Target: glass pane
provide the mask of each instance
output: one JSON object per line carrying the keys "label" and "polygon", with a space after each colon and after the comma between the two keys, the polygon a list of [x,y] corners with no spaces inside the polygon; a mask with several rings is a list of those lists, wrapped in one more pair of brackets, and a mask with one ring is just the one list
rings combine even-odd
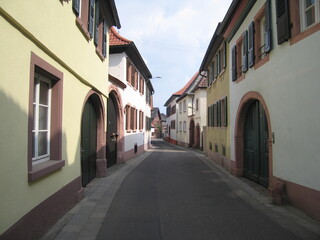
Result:
{"label": "glass pane", "polygon": [[33,131],[32,136],[32,158],[36,157],[35,156],[35,134]]}
{"label": "glass pane", "polygon": [[306,20],[306,27],[310,26],[311,25],[315,22],[315,11],[314,7],[311,7],[311,8],[307,10],[305,14]]}
{"label": "glass pane", "polygon": [[306,0],[305,3],[306,8],[307,8],[315,3],[315,0]]}
{"label": "glass pane", "polygon": [[48,105],[48,100],[49,88],[49,84],[45,82],[41,81],[40,82],[40,96],[39,103],[41,104]]}
{"label": "glass pane", "polygon": [[40,156],[47,155],[48,153],[47,144],[48,146],[47,141],[47,134],[49,133],[45,132],[39,132],[38,135],[38,156]]}
{"label": "glass pane", "polygon": [[48,107],[40,106],[39,107],[39,130],[47,130],[48,128]]}
{"label": "glass pane", "polygon": [[36,103],[37,87],[37,81],[35,78],[34,87],[33,99],[33,103]]}

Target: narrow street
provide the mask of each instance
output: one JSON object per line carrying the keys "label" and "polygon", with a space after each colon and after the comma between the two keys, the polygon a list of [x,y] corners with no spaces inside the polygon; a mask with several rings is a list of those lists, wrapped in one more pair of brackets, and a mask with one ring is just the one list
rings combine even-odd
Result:
{"label": "narrow street", "polygon": [[301,238],[276,223],[246,202],[227,186],[217,174],[192,153],[160,141],[152,143],[155,148],[152,154],[148,157],[126,177],[119,190],[115,196],[100,230],[97,239],[123,240],[127,239],[134,240],[155,240],[159,239],[168,240],[175,239],[188,240],[203,240],[266,239],[292,240]]}
{"label": "narrow street", "polygon": [[273,205],[264,190],[260,191],[251,187],[239,179],[220,169],[201,153],[156,140],[152,148],[142,155],[131,160],[124,164],[118,164],[108,170],[108,176],[104,178],[97,178],[85,188],[85,198],[65,215],[41,240],[82,240],[86,239],[109,240],[217,240],[277,240],[295,240],[299,239],[312,240],[320,240],[320,225],[291,207]]}

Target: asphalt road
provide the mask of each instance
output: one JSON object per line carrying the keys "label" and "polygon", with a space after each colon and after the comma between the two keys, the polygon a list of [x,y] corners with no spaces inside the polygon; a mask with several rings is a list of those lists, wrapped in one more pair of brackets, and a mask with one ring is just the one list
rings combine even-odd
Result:
{"label": "asphalt road", "polygon": [[159,141],[153,143],[156,149],[125,178],[112,201],[98,234],[97,240],[198,240],[278,240],[295,240],[300,238],[277,223],[240,197],[222,180],[220,175],[210,168],[194,155],[183,149]]}

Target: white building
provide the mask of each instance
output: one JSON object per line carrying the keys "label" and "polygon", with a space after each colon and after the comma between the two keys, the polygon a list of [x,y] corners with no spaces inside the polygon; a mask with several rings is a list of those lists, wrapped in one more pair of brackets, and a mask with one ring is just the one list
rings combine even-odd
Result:
{"label": "white building", "polygon": [[[320,221],[320,173],[319,149],[320,143],[320,128],[314,124],[320,123],[319,93],[320,85],[319,77],[320,45],[320,0],[310,1],[308,6],[305,5],[307,1],[289,1],[267,1],[251,1],[249,5],[242,1],[233,1],[228,13],[236,12],[226,17],[242,16],[231,20],[224,35],[230,46],[229,57],[230,61],[229,70],[232,75],[230,82],[230,99],[231,155],[233,172],[237,175],[242,175],[268,188],[275,200],[281,202],[286,199],[295,206],[299,207]],[[318,13],[312,16],[312,12]]]}
{"label": "white building", "polygon": [[114,109],[116,119],[108,119],[108,132],[107,136],[110,144],[109,157],[113,163],[126,161],[136,155],[144,152],[150,144],[151,140],[151,124],[150,120],[152,105],[152,97],[154,90],[150,80],[152,76],[141,56],[133,41],[126,39],[118,34],[113,27],[110,34],[110,46],[109,81],[112,83],[109,89],[109,95],[112,102],[108,109]]}
{"label": "white building", "polygon": [[207,83],[206,79],[197,72],[184,87],[184,88],[178,92],[182,95],[176,99],[178,108],[177,115],[177,144],[187,147],[194,147],[198,148],[202,147],[202,140],[203,128],[206,124],[206,114],[207,110],[206,105],[206,91]]}

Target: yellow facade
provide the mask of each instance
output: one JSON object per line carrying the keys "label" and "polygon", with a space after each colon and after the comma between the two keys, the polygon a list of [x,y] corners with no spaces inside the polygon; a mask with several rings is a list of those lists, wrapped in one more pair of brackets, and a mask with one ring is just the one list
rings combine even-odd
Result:
{"label": "yellow facade", "polygon": [[[92,89],[100,94],[105,108],[106,106],[108,83],[108,57],[102,61],[97,54],[93,40],[87,41],[77,26],[75,21],[76,17],[72,10],[72,2],[56,1],[21,0],[9,1],[0,0],[0,27],[1,31],[0,50],[1,57],[0,62],[0,102],[1,112],[0,119],[1,123],[0,128],[1,135],[0,142],[1,161],[0,178],[1,200],[0,235],[4,232],[35,207],[50,196],[81,175],[80,150],[81,120],[83,108],[87,94]],[[30,64],[31,53],[33,53],[63,73],[62,139],[62,158],[65,162],[65,166],[58,170],[33,182],[28,182],[28,166],[27,162],[28,140],[28,123]]]}
{"label": "yellow facade", "polygon": [[[224,166],[228,170],[230,170],[230,144],[229,111],[229,76],[228,65],[216,78],[211,85],[207,88],[207,107],[226,97],[227,97],[227,126],[211,127],[207,125],[206,130],[206,143],[205,150],[208,156],[220,165]],[[226,44],[226,63],[228,63],[228,44]],[[225,152],[223,151],[223,147],[225,148]],[[215,146],[215,145],[217,145],[217,150]]]}

